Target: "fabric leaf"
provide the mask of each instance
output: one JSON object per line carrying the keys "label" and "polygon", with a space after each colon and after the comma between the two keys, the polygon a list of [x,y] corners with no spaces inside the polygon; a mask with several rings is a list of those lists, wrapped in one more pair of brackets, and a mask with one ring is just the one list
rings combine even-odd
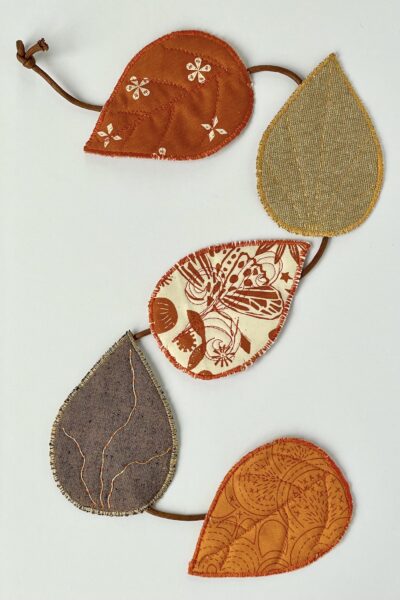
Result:
{"label": "fabric leaf", "polygon": [[166,490],[172,479],[175,469],[177,450],[176,433],[172,413],[165,395],[156,382],[144,356],[136,345],[129,331],[106,353],[75,389],[61,407],[53,426],[51,440],[51,463],[54,476],[64,495],[81,509],[98,514],[113,515],[125,515],[141,512],[156,501]]}
{"label": "fabric leaf", "polygon": [[310,442],[301,439],[287,438],[278,440],[258,448],[241,459],[228,473],[219,488],[206,517],[189,570],[189,574],[210,577],[237,577],[270,575],[300,568],[316,560],[333,548],[344,535],[352,516],[352,499],[349,487],[341,471],[324,451]]}
{"label": "fabric leaf", "polygon": [[296,90],[266,130],[260,143],[257,161],[258,188],[261,201],[269,215],[282,227],[292,232],[304,235],[332,237],[349,231],[357,227],[368,217],[378,198],[382,184],[383,174],[382,150],[370,117],[335,56],[331,54],[312,72]]}
{"label": "fabric leaf", "polygon": [[[219,38],[203,32],[190,30],[171,33],[156,40],[139,52],[126,67],[111,96],[103,108],[94,130],[85,146],[85,151],[99,154],[180,160],[202,158],[214,153],[234,139],[248,122],[253,108],[253,93],[250,77],[244,64],[233,49]],[[111,124],[112,130],[119,138],[109,136],[107,147],[101,137],[107,124]]]}
{"label": "fabric leaf", "polygon": [[[301,275],[303,265],[310,246],[307,242],[267,240],[224,244],[202,249],[185,257],[172,267],[159,281],[149,302],[149,318],[151,330],[163,352],[175,366],[196,378],[209,379],[220,377],[243,370],[250,365],[270,347],[277,337],[283,326]],[[158,321],[154,319],[155,309],[160,298],[169,300],[177,310],[176,325],[164,332],[160,332]]]}

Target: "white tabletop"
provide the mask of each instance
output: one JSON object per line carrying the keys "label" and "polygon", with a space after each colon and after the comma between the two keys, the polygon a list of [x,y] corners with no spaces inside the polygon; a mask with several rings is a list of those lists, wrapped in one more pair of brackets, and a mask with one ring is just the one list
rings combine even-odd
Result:
{"label": "white tabletop", "polygon": [[[2,63],[1,122],[1,351],[2,375],[0,531],[0,600],[160,600],[268,599],[297,600],[396,600],[399,596],[399,386],[399,271],[400,229],[399,107],[400,5],[397,0],[335,0],[247,0],[116,2],[44,0],[20,3],[3,1],[0,55]],[[256,111],[242,135],[215,156],[194,163],[107,158],[84,154],[82,147],[94,127],[96,114],[68,105],[35,75],[21,68],[14,56],[16,38],[31,44],[44,35],[51,49],[37,61],[72,93],[92,103],[104,103],[127,62],[145,45],[167,32],[185,28],[206,30],[230,42],[247,64],[276,63],[305,75],[334,50],[371,114],[384,147],[386,171],[382,196],[368,221],[353,233],[333,239],[319,267],[301,284],[285,329],[275,347],[245,373],[210,382],[194,380],[172,367],[149,337],[143,343],[177,414],[181,447],[177,474],[158,508],[189,513],[206,510],[224,474],[244,453],[285,434],[310,439],[328,451],[348,477],[355,500],[355,516],[346,537],[333,551],[309,567],[289,574],[255,579],[205,579],[188,576],[187,570],[200,530],[200,523],[175,523],[144,515],[127,518],[98,517],[78,510],[59,493],[49,468],[48,446],[51,424],[63,400],[105,350],[128,329],[145,329],[148,297],[160,276],[184,254],[217,242],[269,237],[294,237],[279,229],[264,211],[256,193],[255,164],[258,143],[264,129],[295,87],[292,81],[277,74],[255,74]]]}

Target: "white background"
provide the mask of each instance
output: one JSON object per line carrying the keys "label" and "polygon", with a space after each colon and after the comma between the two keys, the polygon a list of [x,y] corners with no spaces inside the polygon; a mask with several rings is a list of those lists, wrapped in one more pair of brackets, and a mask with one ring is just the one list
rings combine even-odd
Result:
{"label": "white background", "polygon": [[[313,0],[145,1],[2,0],[1,75],[1,321],[1,525],[0,600],[114,600],[261,599],[398,599],[400,586],[398,560],[399,537],[399,269],[400,234],[399,104],[400,6],[398,0]],[[79,511],[60,494],[52,479],[47,453],[51,424],[63,400],[104,351],[128,329],[145,329],[148,298],[157,279],[181,256],[211,243],[288,235],[274,224],[263,210],[256,193],[255,162],[258,143],[264,129],[295,87],[289,79],[275,74],[255,74],[256,111],[244,132],[221,152],[197,162],[177,162],[106,158],[82,153],[98,115],[69,105],[15,60],[15,40],[21,38],[29,45],[44,35],[51,48],[37,62],[71,92],[88,102],[104,103],[126,64],[146,44],[167,32],[186,28],[204,29],[230,42],[248,66],[267,62],[284,65],[306,76],[328,53],[335,51],[373,117],[385,152],[386,174],[381,198],[368,221],[353,233],[334,239],[319,267],[301,284],[285,329],[273,349],[245,373],[212,382],[195,381],[172,367],[149,337],[143,343],[177,414],[181,446],[177,473],[158,508],[186,512],[205,511],[225,473],[243,454],[280,436],[301,436],[319,444],[333,456],[349,480],[355,501],[355,516],[347,535],[333,551],[307,568],[289,574],[255,579],[203,579],[186,575],[201,524],[169,522],[146,515],[124,518],[99,517]]]}

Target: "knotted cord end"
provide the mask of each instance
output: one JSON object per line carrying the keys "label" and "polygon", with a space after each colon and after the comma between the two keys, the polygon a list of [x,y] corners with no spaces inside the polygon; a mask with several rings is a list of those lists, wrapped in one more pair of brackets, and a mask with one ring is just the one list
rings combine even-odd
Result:
{"label": "knotted cord end", "polygon": [[16,56],[18,61],[26,68],[31,69],[35,67],[36,63],[35,59],[33,55],[40,51],[48,51],[49,47],[44,38],[41,38],[38,42],[26,51],[24,43],[20,39],[16,43],[17,52]]}

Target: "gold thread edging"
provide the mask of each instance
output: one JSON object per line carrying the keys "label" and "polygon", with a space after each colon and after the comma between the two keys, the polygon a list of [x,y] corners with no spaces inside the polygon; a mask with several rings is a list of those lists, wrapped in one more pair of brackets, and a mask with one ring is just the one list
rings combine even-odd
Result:
{"label": "gold thread edging", "polygon": [[[259,144],[256,162],[257,190],[261,203],[268,214],[279,226],[289,232],[301,235],[317,237],[333,237],[347,233],[358,227],[368,218],[376,204],[382,188],[383,182],[384,165],[382,148],[377,134],[371,118],[363,103],[345,73],[336,57],[335,53],[331,53],[328,57],[323,60],[303,81],[292,94],[270,123],[264,132]],[[264,149],[272,129],[303,90],[305,86],[329,61],[333,61],[346,86],[363,114],[372,137],[377,151],[377,176],[374,191],[369,205],[366,211],[360,219],[354,223],[337,231],[311,231],[310,229],[287,226],[285,222],[276,215],[270,205],[265,191],[262,184],[263,161]]]}
{"label": "gold thread edging", "polygon": [[[176,426],[171,406],[160,384],[155,377],[143,352],[138,346],[134,339],[131,331],[127,331],[124,335],[107,350],[73,390],[60,407],[52,426],[49,446],[50,464],[52,473],[57,486],[65,497],[78,508],[86,512],[94,514],[110,516],[128,516],[144,512],[148,508],[154,504],[165,492],[172,480],[176,470],[178,451],[178,443]],[[74,398],[76,394],[91,378],[97,370],[108,358],[126,339],[128,339],[139,357],[159,395],[164,407],[170,427],[172,438],[172,446],[168,472],[163,484],[159,490],[151,500],[140,508],[129,511],[105,511],[82,505],[77,501],[72,498],[64,488],[58,477],[56,468],[54,447],[59,424],[64,412],[70,401]]]}

